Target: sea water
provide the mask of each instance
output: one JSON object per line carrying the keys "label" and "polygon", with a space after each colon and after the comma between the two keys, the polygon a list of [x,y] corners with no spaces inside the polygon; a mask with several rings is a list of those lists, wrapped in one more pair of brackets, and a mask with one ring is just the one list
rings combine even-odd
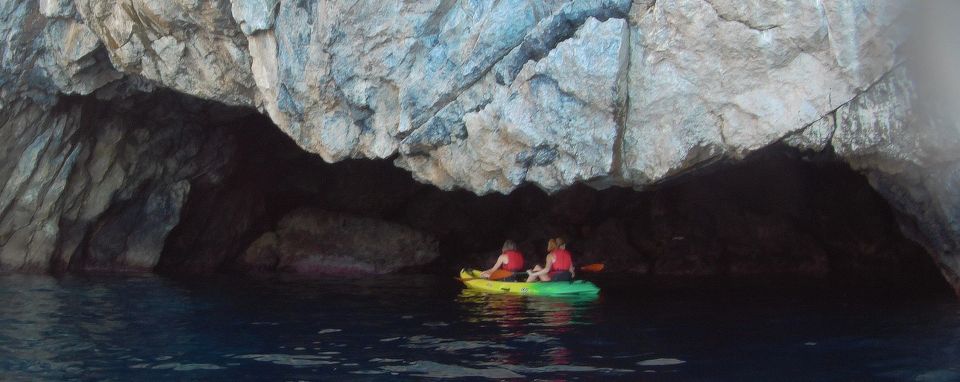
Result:
{"label": "sea water", "polygon": [[388,381],[427,378],[459,378],[467,380],[786,381],[960,381],[960,305],[951,296],[880,298],[805,296],[751,299],[748,293],[655,293],[624,282],[606,285],[598,298],[553,298],[476,294],[449,277],[402,275],[370,279],[210,279],[178,281],[155,276],[54,277],[9,275],[0,277],[0,380],[100,380],[131,381],[162,380],[268,380],[272,381],[327,380]]}

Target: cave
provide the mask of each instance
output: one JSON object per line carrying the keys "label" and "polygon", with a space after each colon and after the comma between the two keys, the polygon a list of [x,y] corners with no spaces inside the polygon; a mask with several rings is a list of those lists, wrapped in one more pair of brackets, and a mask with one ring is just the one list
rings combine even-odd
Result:
{"label": "cave", "polygon": [[[775,144],[737,161],[719,160],[641,190],[614,186],[598,189],[580,184],[550,194],[529,183],[508,194],[492,193],[479,196],[466,190],[445,190],[417,181],[391,159],[350,159],[331,164],[302,148],[257,110],[204,101],[171,91],[142,92],[126,83],[107,90],[125,97],[63,97],[51,113],[31,113],[29,106],[10,120],[23,130],[60,126],[48,135],[6,129],[6,134],[47,137],[48,142],[26,140],[3,155],[20,160],[4,170],[22,195],[9,198],[2,227],[0,269],[23,271],[82,272],[152,271],[171,276],[206,274],[253,275],[360,275],[409,272],[452,275],[462,267],[485,267],[494,260],[504,239],[515,240],[530,262],[541,262],[548,238],[565,237],[579,264],[604,263],[608,274],[648,280],[720,279],[722,283],[757,278],[772,286],[800,278],[850,286],[893,285],[924,291],[949,290],[928,252],[901,232],[903,219],[867,181],[828,150],[817,153]],[[58,176],[30,176],[18,173],[28,158],[33,173]],[[50,245],[37,246],[53,224],[56,229]],[[47,196],[27,205],[30,187]]]}
{"label": "cave", "polygon": [[892,285],[926,291],[949,290],[929,254],[900,231],[894,211],[861,175],[829,153],[802,152],[780,144],[758,151],[738,163],[720,161],[641,191],[616,186],[598,190],[582,184],[551,194],[529,184],[506,195],[495,193],[479,196],[463,190],[445,191],[417,181],[389,160],[353,159],[331,164],[301,149],[266,117],[248,110],[232,110],[238,117],[206,128],[220,129],[234,147],[216,182],[200,176],[193,180],[178,223],[167,236],[155,271],[169,275],[205,273],[331,275],[409,272],[453,275],[459,268],[489,266],[505,239],[516,240],[530,262],[541,261],[549,237],[566,237],[580,264],[603,262],[610,274],[668,283],[677,280],[763,280],[765,285],[790,283],[783,280],[819,280],[833,285],[858,286]]}
{"label": "cave", "polygon": [[[566,236],[580,262],[604,262],[612,272],[653,277],[742,277],[788,275],[836,279],[943,280],[960,293],[958,245],[960,160],[955,126],[931,96],[940,93],[939,66],[893,59],[913,37],[871,33],[845,21],[876,18],[866,26],[892,31],[901,11],[883,6],[833,9],[834,14],[799,6],[743,12],[702,3],[703,24],[685,22],[691,10],[652,2],[574,2],[495,4],[497,10],[444,2],[397,9],[332,3],[330,23],[299,18],[328,8],[306,1],[231,7],[227,2],[183,4],[183,8],[65,1],[12,3],[2,17],[8,55],[0,82],[0,272],[87,272],[377,274],[411,271],[447,274],[460,267],[487,264],[505,239],[515,239],[535,262],[550,236]],[[788,17],[776,24],[754,20],[783,13],[811,17]],[[782,37],[776,45],[753,37],[760,32]],[[383,36],[367,33],[397,23]],[[841,40],[823,37],[842,29]],[[717,60],[688,59],[706,53]],[[949,35],[921,28],[919,34]]]}

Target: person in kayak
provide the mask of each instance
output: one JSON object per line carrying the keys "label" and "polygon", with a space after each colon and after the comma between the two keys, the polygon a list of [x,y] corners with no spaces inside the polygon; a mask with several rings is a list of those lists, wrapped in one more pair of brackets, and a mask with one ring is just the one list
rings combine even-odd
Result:
{"label": "person in kayak", "polygon": [[527,282],[532,282],[538,279],[541,281],[571,281],[575,276],[575,269],[570,252],[566,248],[566,242],[561,238],[551,239],[548,245],[548,253],[543,267],[537,265],[531,270],[527,271],[528,275]]}
{"label": "person in kayak", "polygon": [[517,281],[517,280],[524,270],[524,261],[522,253],[518,250],[515,242],[511,240],[506,240],[503,245],[501,253],[496,262],[491,268],[482,272],[480,277],[488,278],[497,270],[501,269],[515,273],[507,278],[500,279],[502,281]]}

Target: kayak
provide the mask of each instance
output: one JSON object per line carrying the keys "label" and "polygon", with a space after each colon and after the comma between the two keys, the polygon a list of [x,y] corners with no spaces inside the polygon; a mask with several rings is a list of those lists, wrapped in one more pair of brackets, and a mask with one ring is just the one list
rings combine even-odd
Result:
{"label": "kayak", "polygon": [[596,285],[588,281],[582,280],[567,281],[535,282],[530,283],[521,282],[496,281],[485,279],[480,277],[481,272],[476,270],[470,270],[462,269],[460,273],[460,278],[468,288],[475,289],[491,293],[507,293],[524,295],[543,296],[591,295],[597,295],[600,290]]}

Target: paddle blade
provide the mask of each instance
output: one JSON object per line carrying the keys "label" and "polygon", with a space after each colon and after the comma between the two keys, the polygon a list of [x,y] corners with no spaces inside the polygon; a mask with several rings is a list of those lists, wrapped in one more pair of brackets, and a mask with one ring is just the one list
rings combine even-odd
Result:
{"label": "paddle blade", "polygon": [[498,280],[503,279],[509,277],[513,275],[513,272],[501,269],[498,269],[491,274],[489,278],[491,280]]}
{"label": "paddle blade", "polygon": [[604,264],[600,263],[594,263],[596,264],[591,264],[580,267],[581,272],[582,271],[593,272],[599,272],[603,270],[604,268]]}
{"label": "paddle blade", "polygon": [[501,269],[499,269],[491,274],[489,278],[478,277],[466,278],[455,277],[456,280],[463,281],[468,281],[481,279],[498,280],[504,279],[513,275],[513,272],[508,271]]}

